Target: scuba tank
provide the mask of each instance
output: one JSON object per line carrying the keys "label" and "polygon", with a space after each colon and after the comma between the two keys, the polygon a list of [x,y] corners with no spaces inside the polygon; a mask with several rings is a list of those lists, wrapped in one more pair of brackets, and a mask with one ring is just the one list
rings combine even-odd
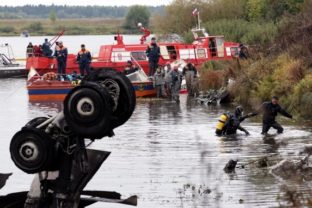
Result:
{"label": "scuba tank", "polygon": [[222,131],[226,121],[228,120],[229,116],[225,113],[223,113],[219,118],[216,128],[216,133],[217,135],[221,135],[222,133]]}

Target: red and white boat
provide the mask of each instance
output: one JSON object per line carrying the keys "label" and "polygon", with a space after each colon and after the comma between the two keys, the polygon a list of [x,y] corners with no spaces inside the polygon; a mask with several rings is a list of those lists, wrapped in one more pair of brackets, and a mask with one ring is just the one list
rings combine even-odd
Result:
{"label": "red and white boat", "polygon": [[[159,62],[160,65],[164,65],[168,62],[173,62],[177,60],[182,60],[187,62],[191,62],[197,67],[208,61],[217,60],[231,60],[234,56],[238,56],[239,50],[239,44],[232,42],[226,42],[223,36],[211,36],[204,30],[199,27],[192,30],[194,37],[194,42],[190,44],[178,42],[159,42],[158,45],[160,48],[161,56]],[[98,57],[94,58],[91,64],[91,68],[113,68],[119,71],[123,71],[126,65],[128,60],[132,60],[139,64],[143,68],[144,72],[148,74],[148,58],[146,54],[146,50],[148,46],[145,39],[150,35],[150,31],[139,24],[141,31],[145,33],[141,38],[139,44],[128,44],[124,43],[122,35],[118,34],[115,37],[115,43],[110,45],[101,45],[99,50]],[[56,59],[53,57],[46,57],[36,55],[27,58],[26,65],[26,69],[35,68],[41,76],[43,74],[50,71],[56,72]],[[78,65],[76,62],[76,54],[69,54],[67,60],[67,73],[71,73],[74,71],[79,71]],[[53,45],[54,38],[50,41]]]}
{"label": "red and white boat", "polygon": [[[29,101],[32,102],[57,101],[63,101],[68,93],[72,89],[79,84],[79,81],[60,81],[56,79],[57,75],[53,72],[49,72],[40,77],[36,70],[32,68],[29,73],[28,78],[27,85],[27,89],[29,97]],[[156,91],[153,86],[153,82],[149,80],[145,73],[141,69],[127,76],[131,82],[133,87],[135,91],[136,97],[146,98],[147,97],[156,97]]]}

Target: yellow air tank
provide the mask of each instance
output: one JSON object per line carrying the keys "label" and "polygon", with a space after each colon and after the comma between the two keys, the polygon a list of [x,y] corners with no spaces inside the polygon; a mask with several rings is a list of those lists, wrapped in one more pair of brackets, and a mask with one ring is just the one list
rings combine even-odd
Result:
{"label": "yellow air tank", "polygon": [[228,117],[226,114],[222,114],[219,119],[216,127],[216,131],[217,135],[219,133],[221,133],[226,121],[227,121]]}

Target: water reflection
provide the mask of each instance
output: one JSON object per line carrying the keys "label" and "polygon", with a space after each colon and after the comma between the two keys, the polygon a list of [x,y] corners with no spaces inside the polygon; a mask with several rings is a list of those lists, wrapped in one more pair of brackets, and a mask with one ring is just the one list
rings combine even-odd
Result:
{"label": "water reflection", "polygon": [[[214,133],[217,120],[220,114],[230,109],[222,106],[204,106],[183,94],[180,104],[167,100],[146,99],[139,100],[135,111],[131,119],[123,126],[115,130],[116,137],[96,141],[92,146],[93,148],[111,151],[111,155],[88,186],[89,189],[116,191],[130,195],[137,194],[139,198],[139,207],[146,208],[166,208],[237,207],[275,207],[279,205],[276,198],[280,192],[279,186],[281,182],[268,173],[268,169],[250,165],[237,169],[235,173],[229,174],[224,173],[223,168],[230,159],[237,160],[240,165],[249,163],[265,156],[269,156],[272,161],[278,161],[284,158],[296,158],[298,154],[306,144],[310,143],[311,132],[306,128],[285,125],[285,134],[276,136],[271,140],[263,140],[261,133],[261,124],[253,120],[247,120],[243,125],[252,134],[248,137],[241,133],[234,137],[216,137]],[[16,130],[20,129],[28,120],[38,116],[55,115],[62,107],[62,103],[29,103],[25,87],[25,81],[13,80],[0,82],[0,93],[3,97],[7,97],[6,101],[0,103],[1,119],[0,133],[4,138],[0,147],[0,163],[3,164],[1,172],[13,171],[14,175],[10,179],[7,187],[1,190],[1,194],[13,191],[21,191],[27,189],[31,177],[16,169],[10,159],[8,148],[10,139]],[[309,190],[310,182],[297,185],[299,190]],[[108,205],[104,207],[118,208],[124,206]],[[91,207],[103,207],[100,203]]]}

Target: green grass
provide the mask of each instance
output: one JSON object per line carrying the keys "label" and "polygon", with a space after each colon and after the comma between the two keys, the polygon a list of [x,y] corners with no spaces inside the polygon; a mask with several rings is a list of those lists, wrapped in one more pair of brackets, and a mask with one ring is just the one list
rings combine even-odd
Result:
{"label": "green grass", "polygon": [[54,23],[47,19],[0,19],[0,36],[13,36],[20,35],[21,31],[27,30],[32,36],[43,35],[54,35],[65,29],[67,35],[91,35],[110,34],[114,34],[118,31],[122,33],[125,32],[122,27],[123,20],[122,18],[108,19],[99,18],[95,19],[66,19],[58,20]]}

